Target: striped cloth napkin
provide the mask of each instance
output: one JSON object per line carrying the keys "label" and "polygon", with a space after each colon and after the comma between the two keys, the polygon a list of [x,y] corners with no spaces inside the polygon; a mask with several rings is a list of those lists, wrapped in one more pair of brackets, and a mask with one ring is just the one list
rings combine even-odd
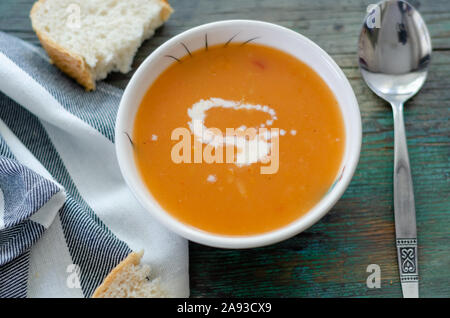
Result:
{"label": "striped cloth napkin", "polygon": [[133,250],[138,251],[144,248],[145,254],[141,262],[149,264],[155,277],[160,277],[162,287],[170,296],[185,297],[189,296],[188,262],[188,247],[186,241],[170,232],[154,221],[137,202],[125,184],[120,173],[114,149],[114,123],[122,91],[102,83],[98,84],[96,92],[87,92],[49,63],[47,55],[42,49],[0,32],[0,297],[89,297],[110,271]]}

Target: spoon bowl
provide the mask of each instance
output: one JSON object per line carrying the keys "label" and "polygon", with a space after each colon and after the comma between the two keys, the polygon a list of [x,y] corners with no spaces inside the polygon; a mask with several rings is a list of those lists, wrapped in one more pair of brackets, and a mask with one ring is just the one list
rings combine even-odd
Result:
{"label": "spoon bowl", "polygon": [[428,30],[420,14],[408,2],[393,0],[395,1],[385,1],[376,5],[367,18],[377,19],[376,23],[368,23],[367,19],[364,24],[360,35],[358,48],[359,64],[362,75],[367,84],[377,95],[390,102],[394,99],[404,102],[417,93],[427,78],[427,71],[430,60],[432,48]]}

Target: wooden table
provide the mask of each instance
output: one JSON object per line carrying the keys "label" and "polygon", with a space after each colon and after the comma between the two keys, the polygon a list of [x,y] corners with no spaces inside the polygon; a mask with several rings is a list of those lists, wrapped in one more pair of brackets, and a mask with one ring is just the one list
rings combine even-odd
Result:
{"label": "wooden table", "polygon": [[[393,160],[393,123],[390,107],[371,92],[364,83],[357,68],[356,48],[359,31],[368,4],[377,1],[363,0],[215,0],[170,0],[176,12],[153,38],[143,44],[134,62],[134,69],[158,46],[171,37],[194,26],[213,21],[228,19],[256,19],[276,23],[292,29],[312,39],[330,54],[345,72],[357,96],[362,115],[364,134],[360,163],[350,186],[340,201],[322,220],[305,232],[281,243],[263,248],[244,250],[222,250],[190,243],[190,271],[191,293],[193,297],[213,296],[334,297],[401,297],[394,239],[393,194],[392,180]],[[419,249],[420,291],[424,297],[450,297],[450,220],[449,183],[450,127],[449,122],[450,94],[450,1],[445,0],[410,1],[422,13],[431,34],[434,49],[428,79],[420,93],[407,103],[405,117],[416,202]],[[0,29],[35,44],[39,43],[31,28],[28,16],[33,0],[0,0]],[[365,285],[368,274],[365,270],[369,264],[378,264],[381,269],[381,289],[370,289]],[[114,74],[106,80],[117,87],[125,87],[133,72],[127,74]]]}

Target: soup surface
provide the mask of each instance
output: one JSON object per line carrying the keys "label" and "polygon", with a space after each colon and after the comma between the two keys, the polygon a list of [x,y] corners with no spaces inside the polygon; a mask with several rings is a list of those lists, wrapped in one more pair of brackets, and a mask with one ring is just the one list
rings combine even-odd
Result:
{"label": "soup surface", "polygon": [[[137,112],[134,126],[133,139],[135,146],[135,158],[142,177],[150,192],[164,209],[182,222],[208,232],[230,235],[244,235],[259,234],[280,228],[297,219],[315,205],[327,192],[337,177],[345,148],[345,134],[343,121],[337,101],[325,82],[308,66],[292,56],[273,48],[249,43],[244,45],[238,44],[221,45],[199,50],[176,61],[161,74],[148,90]],[[222,163],[194,163],[194,151],[205,149],[209,143],[195,133],[195,120],[204,128],[218,128],[225,135],[226,128],[278,128],[278,167],[274,173],[262,174],[261,167],[270,166],[262,159],[274,154],[274,148],[266,148],[275,142],[276,132],[272,140],[260,138],[259,147],[265,149],[246,161]],[[180,153],[189,155],[193,163],[175,163],[172,155],[173,147],[180,143],[181,138],[173,140],[171,132],[180,127],[192,133],[189,149],[183,149]],[[219,144],[236,150],[235,160],[246,149],[219,142]],[[216,142],[212,153],[217,154],[219,147]],[[260,135],[245,140],[255,140]]]}

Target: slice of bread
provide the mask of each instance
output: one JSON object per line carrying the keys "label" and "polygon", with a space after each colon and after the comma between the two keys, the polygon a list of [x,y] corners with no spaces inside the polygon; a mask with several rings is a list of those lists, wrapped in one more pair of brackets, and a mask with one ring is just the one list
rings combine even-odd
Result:
{"label": "slice of bread", "polygon": [[166,297],[165,292],[161,289],[158,278],[151,280],[149,279],[150,269],[148,265],[140,264],[140,261],[144,251],[137,253],[133,252],[113,269],[104,280],[102,284],[96,289],[92,296],[94,298],[141,298],[162,297]]}
{"label": "slice of bread", "polygon": [[95,82],[105,78],[110,71],[119,71],[123,73],[130,71],[133,58],[138,48],[144,40],[152,36],[155,30],[167,20],[173,11],[166,0],[40,0],[33,5],[30,15],[33,27],[42,45],[47,52],[52,62],[64,72],[73,78],[88,90],[95,89]]}

